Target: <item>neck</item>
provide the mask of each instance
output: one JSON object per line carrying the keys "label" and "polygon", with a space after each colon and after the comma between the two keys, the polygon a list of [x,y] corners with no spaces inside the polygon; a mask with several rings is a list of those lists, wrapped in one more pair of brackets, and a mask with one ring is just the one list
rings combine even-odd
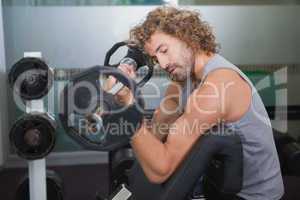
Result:
{"label": "neck", "polygon": [[213,53],[198,53],[197,55],[196,53],[195,59],[195,63],[193,73],[193,77],[197,80],[201,80],[201,79],[203,75],[203,71],[205,66],[211,59],[215,54]]}

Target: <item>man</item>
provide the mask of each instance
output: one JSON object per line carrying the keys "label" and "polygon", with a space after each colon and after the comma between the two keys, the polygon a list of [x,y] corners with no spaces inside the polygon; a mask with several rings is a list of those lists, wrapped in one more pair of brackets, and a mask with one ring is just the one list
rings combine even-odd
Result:
{"label": "man", "polygon": [[[142,125],[132,137],[131,144],[136,156],[149,180],[155,183],[162,183],[167,180],[184,160],[194,143],[207,131],[213,127],[222,125],[226,128],[231,128],[241,137],[243,148],[244,175],[242,189],[238,196],[248,200],[257,199],[261,200],[268,199],[280,199],[283,194],[283,185],[277,153],[274,143],[271,124],[261,99],[255,88],[246,76],[236,67],[217,53],[217,43],[209,25],[200,18],[197,12],[168,7],[159,7],[149,13],[145,21],[133,28],[130,33],[131,40],[135,41],[145,52],[158,62],[161,68],[168,72],[172,81],[166,91],[165,98],[155,112],[153,119],[153,129],[148,129],[146,123]],[[126,103],[131,103],[131,99],[124,88],[117,96]],[[120,69],[133,78],[134,71],[126,64],[121,64]],[[167,124],[168,128],[160,129],[162,124]]]}

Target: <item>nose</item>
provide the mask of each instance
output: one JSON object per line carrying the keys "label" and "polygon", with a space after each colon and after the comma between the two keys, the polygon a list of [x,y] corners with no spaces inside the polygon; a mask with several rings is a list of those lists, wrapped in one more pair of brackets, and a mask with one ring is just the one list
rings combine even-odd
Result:
{"label": "nose", "polygon": [[157,59],[159,64],[161,68],[166,69],[168,65],[168,61],[167,57],[163,56],[158,56]]}

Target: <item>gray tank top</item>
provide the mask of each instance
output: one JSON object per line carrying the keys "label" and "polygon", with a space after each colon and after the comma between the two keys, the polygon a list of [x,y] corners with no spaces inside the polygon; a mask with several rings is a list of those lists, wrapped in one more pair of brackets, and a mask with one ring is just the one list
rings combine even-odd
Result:
{"label": "gray tank top", "polygon": [[[284,192],[284,190],[282,178],[279,161],[274,141],[271,123],[262,101],[256,89],[246,75],[237,67],[218,54],[216,54],[204,67],[204,71],[202,81],[197,87],[200,87],[208,74],[213,71],[219,69],[230,69],[236,72],[251,86],[252,92],[252,97],[251,104],[247,112],[237,121],[230,123],[224,123],[223,128],[233,130],[241,137],[243,148],[243,185],[242,189],[237,195],[247,200],[276,200],[281,198]],[[188,97],[194,89],[190,80],[188,80],[183,88],[181,102],[182,108],[184,108],[187,101]]]}

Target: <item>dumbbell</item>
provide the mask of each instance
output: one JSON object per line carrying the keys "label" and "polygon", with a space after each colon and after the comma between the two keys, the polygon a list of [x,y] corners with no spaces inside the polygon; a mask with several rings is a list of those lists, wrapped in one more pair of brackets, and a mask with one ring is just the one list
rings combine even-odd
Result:
{"label": "dumbbell", "polygon": [[43,158],[49,154],[52,150],[54,148],[56,136],[55,137],[55,132],[57,125],[53,117],[46,113],[29,113],[31,114],[26,114],[20,117],[13,125],[10,131],[10,141],[17,154],[21,157],[29,160],[33,160]]}
{"label": "dumbbell", "polygon": [[8,76],[9,84],[15,93],[20,96],[24,100],[30,100],[39,99],[47,94],[51,87],[53,83],[54,75],[53,69],[48,66],[44,61],[39,58],[31,57],[24,57],[15,63],[10,70]]}
{"label": "dumbbell", "polygon": [[[62,179],[56,172],[51,170],[47,170],[46,175],[47,195],[47,200],[63,200],[64,192],[63,181]],[[21,178],[20,182],[18,185],[16,193],[15,200],[29,200],[30,195],[29,194],[29,181],[28,174],[27,174],[22,178]]]}

